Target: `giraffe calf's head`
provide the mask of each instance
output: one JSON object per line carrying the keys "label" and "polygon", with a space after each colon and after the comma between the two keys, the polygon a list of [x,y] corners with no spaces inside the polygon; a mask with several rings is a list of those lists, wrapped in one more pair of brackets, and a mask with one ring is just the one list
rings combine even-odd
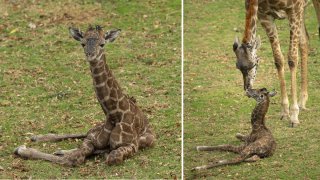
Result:
{"label": "giraffe calf's head", "polygon": [[269,92],[266,88],[262,88],[260,89],[248,89],[247,88],[246,93],[249,98],[254,98],[258,103],[263,102],[270,97],[276,96],[277,92],[273,90],[274,91]]}
{"label": "giraffe calf's head", "polygon": [[116,39],[119,34],[121,30],[119,29],[112,30],[105,32],[103,32],[102,27],[98,25],[95,28],[91,26],[89,26],[88,30],[84,33],[78,29],[70,27],[69,28],[70,35],[76,40],[79,41],[84,49],[84,52],[88,61],[92,61],[96,59],[100,59],[99,57],[101,56],[103,51],[102,50],[105,44],[108,43],[112,42]]}
{"label": "giraffe calf's head", "polygon": [[250,43],[239,43],[239,39],[237,37],[233,45],[233,50],[236,55],[237,60],[236,61],[236,66],[241,72],[243,76],[244,87],[244,91],[245,90],[252,88],[253,82],[255,78],[257,71],[258,62],[259,60],[256,53],[260,46],[260,38],[258,38]]}

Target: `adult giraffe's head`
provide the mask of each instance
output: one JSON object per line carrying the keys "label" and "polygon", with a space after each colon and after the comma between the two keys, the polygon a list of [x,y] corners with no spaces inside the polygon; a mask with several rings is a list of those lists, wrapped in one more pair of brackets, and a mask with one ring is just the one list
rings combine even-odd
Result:
{"label": "adult giraffe's head", "polygon": [[80,42],[84,50],[84,52],[88,61],[92,61],[96,59],[100,59],[99,57],[101,56],[103,51],[102,50],[105,44],[108,43],[113,42],[117,37],[121,31],[120,29],[111,30],[106,32],[103,31],[101,26],[97,25],[96,27],[89,26],[88,30],[84,33],[78,29],[70,27],[69,28],[70,35],[76,40]]}
{"label": "adult giraffe's head", "polygon": [[236,66],[241,72],[243,76],[244,88],[244,90],[251,89],[253,85],[254,80],[256,76],[259,59],[257,56],[257,50],[259,49],[261,42],[259,37],[249,43],[239,43],[239,39],[237,37],[233,45],[233,50],[236,55],[237,58],[236,62]]}

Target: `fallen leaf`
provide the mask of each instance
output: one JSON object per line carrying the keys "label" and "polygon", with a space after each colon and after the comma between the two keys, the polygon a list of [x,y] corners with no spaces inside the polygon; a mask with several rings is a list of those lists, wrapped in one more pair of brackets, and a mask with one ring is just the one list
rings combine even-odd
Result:
{"label": "fallen leaf", "polygon": [[29,23],[28,26],[29,28],[34,29],[36,28],[36,25],[33,23]]}
{"label": "fallen leaf", "polygon": [[0,106],[10,106],[11,104],[11,102],[7,100],[0,100]]}
{"label": "fallen leaf", "polygon": [[18,31],[18,28],[14,28],[16,29],[11,30],[9,34],[12,34]]}

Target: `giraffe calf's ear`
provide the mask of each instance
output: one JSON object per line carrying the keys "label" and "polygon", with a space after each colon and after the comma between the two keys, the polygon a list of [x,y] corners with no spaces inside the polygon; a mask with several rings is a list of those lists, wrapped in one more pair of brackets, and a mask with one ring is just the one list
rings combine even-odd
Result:
{"label": "giraffe calf's ear", "polygon": [[75,40],[80,41],[81,41],[82,37],[83,39],[83,33],[78,29],[74,29],[76,28],[69,27],[69,32],[70,34]]}
{"label": "giraffe calf's ear", "polygon": [[237,36],[234,41],[233,47],[233,51],[236,51],[239,45],[239,39]]}
{"label": "giraffe calf's ear", "polygon": [[269,92],[268,96],[271,97],[275,96],[277,93],[274,89],[273,91]]}
{"label": "giraffe calf's ear", "polygon": [[116,30],[111,30],[105,33],[105,38],[106,42],[112,42],[117,38],[121,31],[121,29],[114,29]]}

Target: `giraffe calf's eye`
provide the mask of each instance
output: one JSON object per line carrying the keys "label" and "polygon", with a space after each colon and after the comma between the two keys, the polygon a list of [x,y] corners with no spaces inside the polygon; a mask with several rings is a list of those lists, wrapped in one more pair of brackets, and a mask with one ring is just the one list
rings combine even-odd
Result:
{"label": "giraffe calf's eye", "polygon": [[83,48],[85,45],[85,44],[81,44]]}
{"label": "giraffe calf's eye", "polygon": [[99,46],[103,48],[105,44],[102,44]]}

